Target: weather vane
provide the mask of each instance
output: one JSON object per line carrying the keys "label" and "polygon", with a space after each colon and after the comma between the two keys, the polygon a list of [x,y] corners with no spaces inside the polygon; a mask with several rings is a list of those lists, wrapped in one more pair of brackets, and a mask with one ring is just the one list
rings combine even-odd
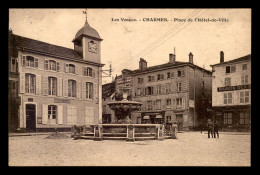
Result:
{"label": "weather vane", "polygon": [[86,19],[87,17],[87,10],[86,8],[83,12],[83,14],[86,14]]}

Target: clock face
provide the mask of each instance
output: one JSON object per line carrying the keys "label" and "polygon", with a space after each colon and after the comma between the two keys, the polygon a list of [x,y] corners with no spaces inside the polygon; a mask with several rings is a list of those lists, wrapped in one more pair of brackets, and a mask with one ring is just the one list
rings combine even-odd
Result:
{"label": "clock face", "polygon": [[95,43],[89,42],[89,52],[97,53],[97,44]]}

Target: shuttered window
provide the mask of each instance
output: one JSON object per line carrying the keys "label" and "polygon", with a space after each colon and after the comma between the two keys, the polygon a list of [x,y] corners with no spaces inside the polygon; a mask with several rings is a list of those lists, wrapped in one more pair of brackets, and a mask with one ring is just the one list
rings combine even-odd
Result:
{"label": "shuttered window", "polygon": [[53,105],[48,105],[48,119],[56,119],[57,115],[57,106]]}
{"label": "shuttered window", "polygon": [[37,58],[30,56],[22,56],[22,65],[25,66],[31,67],[38,68],[38,58]]}
{"label": "shuttered window", "polygon": [[76,81],[74,80],[68,80],[68,97],[76,97]]}
{"label": "shuttered window", "polygon": [[48,95],[57,95],[57,78],[53,77],[48,77]]}
{"label": "shuttered window", "polygon": [[25,74],[25,91],[26,93],[30,93],[35,94],[36,90],[36,80],[35,75],[31,74]]}
{"label": "shuttered window", "polygon": [[177,98],[176,101],[176,108],[178,109],[182,109],[183,105],[182,102],[182,98]]}
{"label": "shuttered window", "polygon": [[86,82],[86,99],[93,99],[93,83],[89,82]]}

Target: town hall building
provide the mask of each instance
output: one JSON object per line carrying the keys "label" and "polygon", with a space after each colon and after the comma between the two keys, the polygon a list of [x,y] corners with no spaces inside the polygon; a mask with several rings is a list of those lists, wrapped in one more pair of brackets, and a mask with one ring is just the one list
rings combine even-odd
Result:
{"label": "town hall building", "polygon": [[51,131],[56,128],[61,131],[69,131],[74,124],[82,124],[86,125],[102,123],[102,83],[101,68],[105,65],[101,63],[101,54],[100,46],[102,40],[97,31],[91,27],[86,19],[84,26],[77,32],[72,42],[74,43],[74,49],[67,48],[16,35],[9,31],[9,90],[8,101],[9,131],[32,132]]}

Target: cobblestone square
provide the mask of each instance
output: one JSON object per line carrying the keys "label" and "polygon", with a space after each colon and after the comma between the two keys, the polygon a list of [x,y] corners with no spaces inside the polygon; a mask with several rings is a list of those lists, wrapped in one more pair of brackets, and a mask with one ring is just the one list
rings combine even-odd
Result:
{"label": "cobblestone square", "polygon": [[9,166],[250,166],[251,142],[251,134],[227,133],[220,133],[220,138],[216,139],[212,138],[208,139],[206,132],[184,132],[182,133],[178,133],[178,139],[169,139],[162,141],[153,140],[132,142],[105,140],[101,141],[85,140],[73,140],[72,138],[64,139],[46,139],[47,135],[23,136],[9,137]]}

